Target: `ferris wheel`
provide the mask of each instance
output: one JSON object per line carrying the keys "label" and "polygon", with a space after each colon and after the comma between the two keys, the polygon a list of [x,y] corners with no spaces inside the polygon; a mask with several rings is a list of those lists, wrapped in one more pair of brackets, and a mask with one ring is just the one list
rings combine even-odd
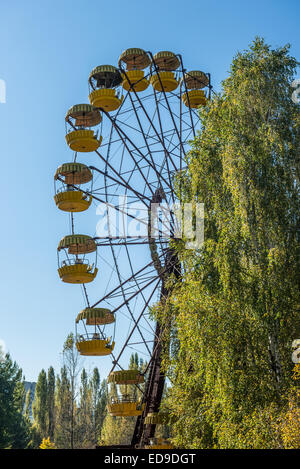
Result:
{"label": "ferris wheel", "polygon": [[[180,196],[175,177],[185,169],[189,141],[195,137],[199,122],[198,107],[206,105],[212,90],[210,74],[198,70],[186,71],[181,55],[166,51],[154,54],[137,48],[124,51],[119,58],[118,66],[100,65],[93,69],[89,77],[89,104],[78,104],[70,108],[66,115],[66,142],[74,154],[72,161],[62,164],[55,173],[55,203],[59,209],[71,214],[71,233],[63,238],[58,245],[58,272],[62,282],[82,284],[86,306],[76,317],[76,345],[80,354],[86,356],[110,356],[113,364],[107,381],[115,388],[107,409],[112,416],[137,416],[132,447],[170,448],[169,442],[155,440],[155,426],[166,422],[166,416],[159,412],[165,381],[161,361],[163,329],[160,323],[152,320],[149,314],[149,306],[158,301],[163,305],[169,293],[166,279],[171,275],[180,276],[180,262],[169,244],[178,231],[176,212]],[[74,227],[74,213],[88,210],[92,204],[97,204],[97,214],[101,216],[95,235],[77,234]],[[145,360],[146,366],[143,372],[125,369],[129,350],[136,350]],[[91,302],[86,285],[99,279],[102,295]],[[108,251],[111,258],[111,268],[97,265],[104,251]],[[97,154],[97,165],[87,163],[88,158],[82,154],[92,152]]]}

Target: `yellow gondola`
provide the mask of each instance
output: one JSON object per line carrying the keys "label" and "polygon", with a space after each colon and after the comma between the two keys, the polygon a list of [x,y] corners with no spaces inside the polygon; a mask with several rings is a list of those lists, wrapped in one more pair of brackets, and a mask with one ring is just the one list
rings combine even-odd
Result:
{"label": "yellow gondola", "polygon": [[72,150],[79,152],[89,152],[97,150],[101,143],[102,137],[98,137],[98,133],[93,133],[95,132],[89,128],[97,125],[102,121],[102,117],[98,109],[89,104],[79,104],[71,107],[68,111],[65,118],[70,127],[66,136],[67,143]]}
{"label": "yellow gondola", "polygon": [[143,70],[130,70],[125,73],[123,73],[123,78],[122,85],[125,90],[130,92],[134,91],[139,92],[143,91],[147,89],[149,85],[149,81],[143,76],[145,75]]}
{"label": "yellow gondola", "polygon": [[[94,308],[88,307],[83,310],[77,315],[75,323],[76,327],[76,347],[80,354],[86,356],[103,356],[110,355],[114,348],[115,343],[111,339],[106,337],[103,332],[97,332],[97,326],[109,324],[113,323],[115,320],[114,314],[107,308]],[[80,320],[81,321],[85,322],[85,332],[86,330],[86,326],[94,326],[94,333],[86,333],[82,335],[77,334],[77,326]]]}
{"label": "yellow gondola", "polygon": [[197,108],[200,106],[205,106],[207,102],[206,95],[205,97],[205,92],[202,90],[193,90],[183,93],[182,98],[183,103],[188,107],[193,108]]}
{"label": "yellow gondola", "polygon": [[111,372],[108,377],[108,383],[113,383],[117,385],[126,385],[143,383],[144,381],[144,376],[138,371],[140,370],[131,369],[133,370],[120,370]]}
{"label": "yellow gondola", "polygon": [[209,84],[209,78],[204,72],[196,70],[192,70],[194,71],[189,71],[184,74],[184,79],[187,89],[201,89],[207,87]]}
{"label": "yellow gondola", "polygon": [[147,54],[143,49],[137,48],[130,48],[124,51],[123,51],[119,58],[119,67],[122,68],[122,62],[125,63],[127,70],[143,70],[147,67],[149,66],[150,62],[149,56]]}
{"label": "yellow gondola", "polygon": [[152,69],[156,68],[157,72],[152,75],[150,81],[154,89],[159,92],[163,91],[168,92],[174,91],[179,85],[179,81],[176,77],[174,71],[179,67],[180,63],[178,57],[173,53],[169,51],[161,51],[154,55],[151,65]]}
{"label": "yellow gondola", "polygon": [[97,150],[101,143],[102,137],[98,140],[92,130],[87,130],[77,130],[69,132],[66,136],[67,143],[72,150],[78,152],[91,152]]}
{"label": "yellow gondola", "polygon": [[[66,255],[66,259],[59,263],[58,273],[62,281],[68,283],[88,283],[94,280],[97,274],[98,270],[94,263],[91,264],[90,260],[84,256],[87,254],[96,252],[97,247],[95,241],[91,237],[84,235],[68,235],[61,240],[58,246],[58,253],[63,250]],[[74,256],[71,259],[69,256],[70,254]]]}
{"label": "yellow gondola", "polygon": [[72,265],[65,265],[58,269],[59,275],[62,281],[67,283],[82,284],[89,283],[93,281],[97,275],[98,269],[96,268],[92,272],[93,266],[86,264],[81,264],[77,262]]}
{"label": "yellow gondola", "polygon": [[149,86],[149,82],[145,77],[144,69],[151,63],[149,57],[145,51],[141,49],[137,48],[131,48],[124,51],[121,55],[119,59],[119,66],[121,69],[123,64],[127,65],[126,66],[126,72],[123,72],[123,76],[122,87],[127,91],[133,91],[140,92],[145,90]]}
{"label": "yellow gondola", "polygon": [[136,368],[131,370],[120,370],[111,372],[108,378],[108,382],[110,390],[110,401],[107,407],[110,414],[114,416],[137,416],[142,414],[145,406],[137,396],[136,393],[137,389],[133,386],[144,382],[144,377]]}
{"label": "yellow gondola", "polygon": [[89,81],[91,87],[93,91],[89,95],[89,99],[91,104],[96,107],[104,110],[108,112],[111,112],[119,108],[123,100],[123,96],[120,97],[118,92],[115,88],[119,86],[122,82],[122,78],[120,73],[117,68],[111,65],[101,65],[92,70],[90,74]]}
{"label": "yellow gondola", "polygon": [[62,192],[57,193],[54,197],[55,202],[58,208],[61,210],[69,212],[81,212],[86,210],[90,207],[92,200],[92,196],[87,196],[83,192],[79,191],[72,191],[68,191]]}
{"label": "yellow gondola", "polygon": [[106,325],[111,324],[115,322],[115,316],[109,309],[105,308],[94,308],[88,307],[81,311],[78,315],[76,319],[76,323],[77,323],[81,320],[85,320],[86,321],[86,325]]}
{"label": "yellow gondola", "polygon": [[192,108],[196,108],[200,106],[203,106],[207,104],[207,99],[205,93],[202,89],[209,85],[209,78],[204,72],[200,71],[190,71],[185,74],[182,80],[182,86],[185,81],[185,85],[188,91],[183,93],[182,98],[183,103],[187,106]]}
{"label": "yellow gondola", "polygon": [[55,182],[60,181],[62,185],[60,189],[56,191],[54,198],[57,207],[61,210],[69,212],[80,212],[86,210],[90,207],[92,200],[92,196],[88,196],[83,192],[74,188],[73,186],[88,182],[93,178],[92,174],[88,167],[80,163],[65,163],[58,168],[54,176]]}
{"label": "yellow gondola", "polygon": [[107,409],[110,415],[115,416],[125,417],[138,416],[142,414],[145,407],[145,404],[141,404],[140,401],[135,401],[129,402],[131,401],[125,401],[120,398],[121,399],[116,399],[111,401],[111,403],[107,405]]}
{"label": "yellow gondola", "polygon": [[88,356],[103,356],[110,355],[114,348],[115,343],[111,342],[111,338],[105,339],[91,339],[82,337],[82,339],[79,338],[76,343],[77,349],[81,355]]}

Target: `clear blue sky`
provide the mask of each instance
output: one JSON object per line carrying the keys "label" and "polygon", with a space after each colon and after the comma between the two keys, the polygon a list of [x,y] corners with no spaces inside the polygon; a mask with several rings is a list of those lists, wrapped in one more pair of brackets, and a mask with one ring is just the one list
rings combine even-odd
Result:
{"label": "clear blue sky", "polygon": [[[53,174],[60,163],[70,160],[71,154],[65,142],[64,116],[67,109],[74,104],[87,101],[87,81],[89,73],[94,66],[107,63],[116,64],[119,54],[128,47],[140,47],[151,51],[170,50],[182,54],[187,68],[211,71],[214,89],[220,89],[220,82],[226,77],[232,58],[238,50],[246,49],[256,35],[263,36],[274,48],[291,42],[291,53],[300,60],[299,22],[300,4],[298,0],[206,1],[199,0],[181,1],[153,0],[149,2],[136,1],[66,0],[3,0],[0,6],[0,79],[5,80],[7,88],[7,103],[0,105],[0,145],[2,208],[0,238],[1,253],[0,286],[0,340],[4,341],[7,349],[22,368],[27,380],[36,380],[39,371],[52,365],[58,370],[60,363],[60,351],[67,333],[73,330],[75,314],[84,307],[80,287],[63,284],[57,276],[56,252],[57,242],[69,229],[67,215],[57,210],[53,200]],[[97,363],[104,378],[110,364],[105,361],[85,361],[88,369]],[[101,296],[94,286],[92,292],[94,300]],[[93,220],[90,225],[96,226],[97,216],[93,208]],[[101,289],[101,276],[97,288]]]}

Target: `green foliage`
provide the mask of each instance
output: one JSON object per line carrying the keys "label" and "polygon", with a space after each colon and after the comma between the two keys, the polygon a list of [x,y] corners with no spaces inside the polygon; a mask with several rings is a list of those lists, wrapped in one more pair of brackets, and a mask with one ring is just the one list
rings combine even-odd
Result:
{"label": "green foliage", "polygon": [[107,394],[105,381],[101,382],[99,372],[97,368],[94,369],[90,380],[84,367],[81,374],[81,380],[79,406],[77,413],[77,434],[78,436],[77,447],[84,448],[94,448],[98,441],[103,423],[106,413]]}
{"label": "green foliage", "polygon": [[[99,445],[130,445],[136,422],[136,417],[115,417],[107,414],[104,420],[101,432],[101,438],[99,438]],[[121,385],[117,386],[114,382],[109,385],[109,392],[108,399],[122,395],[123,396],[129,396],[137,401],[141,398],[141,393],[136,386],[131,384],[127,385]],[[143,360],[139,358],[137,353],[131,355],[128,369],[136,369],[143,371],[147,365]],[[142,384],[138,385],[142,388]]]}
{"label": "green foliage", "polygon": [[105,380],[101,382],[98,368],[94,368],[92,377],[91,378],[89,384],[91,390],[92,408],[92,428],[93,444],[97,444],[100,435],[104,420],[106,416],[107,412],[106,408],[107,404],[107,384]]}
{"label": "green foliage", "polygon": [[30,410],[32,402],[31,391],[30,389],[29,389],[26,394],[25,403],[24,415],[26,419],[30,420]]}
{"label": "green foliage", "polygon": [[279,427],[280,430],[284,448],[289,449],[300,449],[300,364],[296,364],[294,368],[293,379],[294,379],[294,383],[290,390],[288,398],[288,402],[286,408],[282,411]]}
{"label": "green foliage", "polygon": [[38,377],[35,389],[35,395],[34,400],[32,406],[33,419],[36,429],[40,435],[41,439],[47,436],[48,432],[48,411],[47,404],[48,396],[47,377],[46,373],[43,368]]}
{"label": "green foliage", "polygon": [[55,417],[55,373],[53,367],[48,368],[47,385],[47,396],[48,418],[48,433],[50,440],[53,440],[54,435]]}
{"label": "green foliage", "polygon": [[108,446],[111,445],[130,445],[135,425],[136,417],[114,417],[108,414],[105,419],[101,433],[101,439],[99,439],[99,444]]}
{"label": "green foliage", "polygon": [[[106,385],[105,381],[101,382],[99,372],[97,368],[94,369],[91,377],[89,377],[85,369],[81,367],[81,362],[77,351],[73,334],[69,334],[63,348],[63,355],[64,365],[59,376],[57,377],[55,393],[55,423],[54,440],[56,448],[93,448],[98,441],[106,412],[106,402],[107,398]],[[80,383],[78,383],[80,370],[81,372]]]}
{"label": "green foliage", "polygon": [[[44,369],[39,374],[35,389],[35,393],[32,405],[33,422],[31,428],[31,439],[30,448],[39,448],[42,440],[49,438],[52,440],[54,436],[55,414],[55,375],[53,367],[49,367],[47,375]],[[25,415],[29,422],[29,418],[31,399],[30,392],[29,390],[26,397],[25,410]]]}
{"label": "green foliage", "polygon": [[197,252],[184,249],[182,242],[177,246],[183,269],[182,281],[175,284],[173,295],[163,308],[153,308],[156,315],[171,331],[171,356],[166,352],[164,363],[173,386],[171,392],[171,411],[179,417],[174,427],[175,445],[190,448],[252,448],[281,447],[282,441],[275,424],[286,402],[285,396],[290,385],[292,365],[290,344],[299,331],[299,296],[297,276],[299,269],[299,239],[296,234],[299,223],[299,164],[300,130],[299,107],[291,101],[291,86],[297,63],[288,53],[288,47],[273,50],[260,39],[256,39],[249,50],[239,54],[234,58],[229,77],[223,82],[223,90],[201,113],[202,129],[192,145],[187,169],[178,182],[183,201],[205,202],[205,240],[203,248]]}
{"label": "green foliage", "polygon": [[57,379],[56,408],[55,446],[59,448],[75,448],[78,443],[78,436],[77,413],[78,409],[77,400],[78,395],[77,386],[77,379],[82,368],[80,358],[76,346],[74,334],[70,333],[67,338],[63,346],[63,367],[61,370],[61,376]]}
{"label": "green foliage", "polygon": [[64,448],[69,449],[74,447],[74,439],[76,403],[74,398],[73,400],[71,385],[65,365],[61,370],[60,374],[57,378],[56,382],[55,403],[56,414],[55,415],[55,446],[58,448]]}
{"label": "green foliage", "polygon": [[22,371],[15,362],[12,361],[10,355],[6,354],[5,356],[0,356],[0,435],[0,448],[14,448],[19,449],[26,448],[29,442],[29,429],[27,424],[27,420],[23,417],[22,413],[24,402],[25,392],[22,380]]}
{"label": "green foliage", "polygon": [[[30,419],[30,410],[32,397],[29,389],[26,395],[22,379],[22,371],[15,362],[13,363],[9,355],[3,356],[0,350],[0,448],[28,448],[32,449],[79,448],[94,448],[98,441],[106,414],[107,394],[106,380],[101,381],[99,372],[96,367],[90,376],[81,366],[73,335],[69,334],[63,348],[63,366],[56,378],[53,367],[49,367],[47,375],[44,369],[39,374],[35,389],[35,395],[32,403],[33,423]],[[77,378],[82,368],[81,379],[79,384]]]}
{"label": "green foliage", "polygon": [[84,448],[93,446],[93,420],[92,397],[92,391],[88,381],[88,377],[85,369],[83,368],[81,375],[80,397],[79,402],[79,407],[77,413],[78,423],[78,427],[77,431],[78,435],[78,440],[77,447],[79,446]]}

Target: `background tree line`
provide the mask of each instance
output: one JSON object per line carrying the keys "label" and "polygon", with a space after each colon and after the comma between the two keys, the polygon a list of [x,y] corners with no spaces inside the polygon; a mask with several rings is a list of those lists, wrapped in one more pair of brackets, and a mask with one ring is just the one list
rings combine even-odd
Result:
{"label": "background tree line", "polygon": [[107,390],[106,380],[101,381],[98,368],[94,368],[92,372],[88,374],[82,364],[76,348],[73,334],[69,334],[63,348],[63,366],[56,376],[53,367],[49,368],[47,374],[44,369],[40,372],[36,383],[34,397],[29,389],[25,395],[24,380],[21,370],[8,354],[6,356],[2,353],[0,357],[0,448],[39,448],[44,440],[48,440],[49,444],[41,447],[53,446],[57,448],[91,448],[95,446],[100,438],[102,426],[106,416]]}
{"label": "background tree line", "polygon": [[[33,422],[31,429],[31,445],[38,448],[43,438],[49,438],[56,448],[94,448],[100,436],[101,429],[106,413],[107,392],[105,379],[101,381],[99,372],[97,367],[89,374],[81,364],[80,357],[76,349],[73,334],[69,334],[63,349],[63,365],[59,373],[56,377],[53,368],[49,367],[48,374],[43,369],[38,376],[32,408]],[[25,414],[28,414],[29,398],[29,393],[25,408]]]}
{"label": "background tree line", "polygon": [[[34,394],[29,390],[25,395],[23,372],[11,359],[9,355],[0,355],[0,448],[37,449],[54,449],[93,448],[97,445],[124,444],[130,444],[135,424],[136,417],[114,417],[108,414],[106,406],[109,398],[107,380],[101,380],[98,368],[94,368],[89,374],[83,366],[76,348],[73,334],[69,334],[64,344],[62,356],[62,367],[57,376],[52,366],[46,372],[43,368],[38,376]],[[136,352],[130,358],[129,369],[138,369],[142,371],[146,365]]]}
{"label": "background tree line", "polygon": [[[97,445],[124,444],[130,444],[135,424],[136,417],[115,417],[108,414],[106,408],[109,397],[107,380],[100,380],[99,370],[95,367],[90,377],[85,369],[81,367],[80,358],[74,343],[74,338],[71,333],[64,344],[63,355],[63,366],[59,375],[55,378],[53,367],[48,369],[48,374],[42,369],[37,381],[34,400],[32,404],[33,415],[32,436],[32,445],[38,447],[43,439],[48,439],[55,444],[55,448],[93,448]],[[143,370],[145,363],[135,353],[131,356],[128,369],[138,369]]]}

